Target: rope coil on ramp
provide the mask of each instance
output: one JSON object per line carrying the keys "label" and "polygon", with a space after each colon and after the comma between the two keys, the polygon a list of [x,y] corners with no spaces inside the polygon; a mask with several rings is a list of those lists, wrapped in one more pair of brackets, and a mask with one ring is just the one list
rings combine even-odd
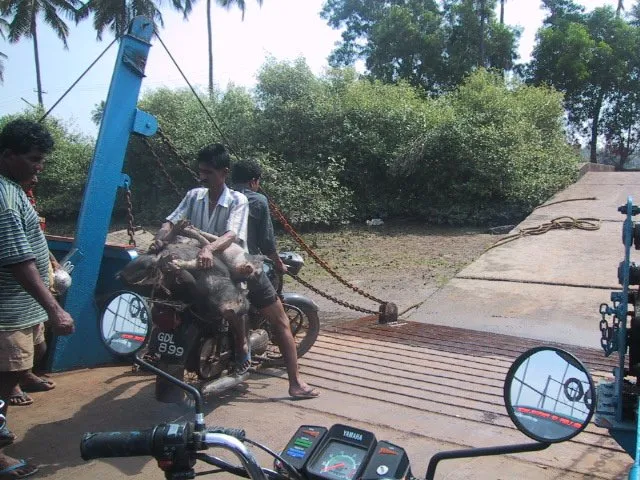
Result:
{"label": "rope coil on ramp", "polygon": [[594,231],[600,229],[601,225],[601,220],[596,218],[575,218],[568,216],[562,216],[554,219],[549,222],[533,227],[522,228],[518,233],[509,235],[501,239],[485,250],[485,253],[490,250],[520,238],[528,236],[544,234],[551,230],[558,229],[566,230],[573,229],[578,229],[590,231]]}

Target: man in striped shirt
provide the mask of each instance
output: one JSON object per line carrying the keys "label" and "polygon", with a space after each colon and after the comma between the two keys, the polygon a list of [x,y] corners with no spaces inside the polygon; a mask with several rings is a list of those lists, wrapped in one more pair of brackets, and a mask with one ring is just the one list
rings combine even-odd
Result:
{"label": "man in striped shirt", "polygon": [[[213,254],[224,250],[234,241],[247,250],[247,226],[249,210],[246,196],[227,187],[225,182],[229,172],[230,162],[229,154],[223,145],[216,143],[203,148],[198,154],[197,158],[200,181],[203,187],[190,190],[173,213],[169,215],[156,235],[152,248],[157,249],[161,248],[164,239],[174,224],[183,219],[190,221],[192,225],[201,230],[218,236],[218,239],[200,250],[197,260],[199,268],[207,269],[213,266]],[[235,348],[236,356],[237,367],[241,374],[250,367],[250,355],[247,344],[245,326],[242,319],[237,319],[232,329],[234,336]]]}
{"label": "man in striped shirt", "polygon": [[[67,335],[74,331],[74,322],[70,315],[60,306],[48,288],[49,250],[36,213],[20,185],[42,171],[46,154],[53,150],[53,139],[42,125],[31,121],[18,119],[7,123],[0,133],[0,399],[7,400],[25,372],[33,367],[34,347],[43,331],[43,322],[49,321],[55,334]],[[0,453],[0,475],[23,477],[35,473],[38,469],[34,466]]]}

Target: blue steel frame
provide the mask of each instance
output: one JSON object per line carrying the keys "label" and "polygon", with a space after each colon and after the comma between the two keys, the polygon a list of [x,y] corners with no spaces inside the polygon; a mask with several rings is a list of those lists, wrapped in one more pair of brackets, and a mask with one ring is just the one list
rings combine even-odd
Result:
{"label": "blue steel frame", "polygon": [[622,264],[622,291],[612,292],[610,297],[614,307],[603,305],[600,313],[604,315],[615,315],[619,321],[619,327],[609,349],[605,348],[606,356],[614,352],[618,353],[618,365],[614,370],[615,381],[611,382],[601,382],[598,386],[597,391],[598,397],[595,423],[599,426],[608,428],[610,435],[635,459],[628,475],[628,480],[640,480],[640,430],[638,426],[638,419],[640,415],[640,401],[636,398],[638,414],[634,420],[623,419],[623,392],[626,356],[628,348],[627,339],[627,328],[629,293],[629,282],[631,263],[631,248],[634,242],[634,226],[633,217],[640,213],[640,208],[633,205],[632,197],[628,197],[626,205],[618,209],[626,216],[623,226],[622,236],[625,252]]}
{"label": "blue steel frame", "polygon": [[[114,361],[101,343],[98,322],[98,312],[95,295],[105,248],[105,244],[118,188],[130,184],[130,178],[122,173],[122,169],[129,138],[132,132],[147,136],[153,135],[157,129],[157,122],[155,118],[136,108],[153,31],[153,24],[147,18],[139,17],[132,21],[129,33],[122,38],[112,78],[94,154],[90,169],[71,251],[76,251],[69,259],[74,265],[73,282],[64,300],[64,307],[76,321],[76,333],[66,337],[55,337],[50,347],[49,367],[54,370],[93,366]],[[129,256],[134,257],[136,252],[132,251]]]}

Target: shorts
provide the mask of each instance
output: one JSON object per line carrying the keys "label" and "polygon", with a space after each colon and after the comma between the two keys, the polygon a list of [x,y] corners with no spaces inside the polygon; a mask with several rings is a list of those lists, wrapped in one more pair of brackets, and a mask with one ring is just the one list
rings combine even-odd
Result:
{"label": "shorts", "polygon": [[271,305],[278,299],[277,294],[273,286],[264,271],[263,271],[259,277],[247,280],[248,293],[247,297],[251,304],[258,309],[261,309]]}
{"label": "shorts", "polygon": [[0,372],[26,371],[32,368],[34,360],[34,345],[37,345],[45,341],[44,332],[44,324],[41,323],[34,326],[19,330],[7,331],[0,331]]}

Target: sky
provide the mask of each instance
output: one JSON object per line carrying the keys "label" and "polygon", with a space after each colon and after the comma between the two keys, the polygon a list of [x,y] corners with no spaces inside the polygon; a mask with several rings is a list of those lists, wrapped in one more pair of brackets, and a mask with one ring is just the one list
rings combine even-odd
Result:
{"label": "sky", "polygon": [[[213,8],[214,81],[218,87],[224,89],[231,83],[249,88],[255,86],[257,73],[267,57],[272,56],[278,60],[292,60],[302,56],[315,74],[321,74],[327,66],[327,57],[340,39],[340,32],[329,27],[319,14],[325,0],[265,0],[261,8],[257,2],[248,0],[244,20],[239,9]],[[111,42],[113,36],[105,31],[102,42],[97,41],[90,18],[76,26],[71,22],[67,51],[48,26],[42,24],[39,29],[39,46],[45,109],[49,108]],[[199,0],[186,22],[178,12],[171,11],[167,1],[163,9],[164,27],[160,32],[161,37],[191,83],[206,89],[208,65],[207,54],[206,1]],[[54,116],[65,120],[72,130],[95,136],[98,128],[89,119],[94,106],[106,98],[117,52],[116,43],[52,112]],[[37,102],[33,46],[30,40],[24,39],[15,45],[0,41],[0,50],[9,57],[5,61],[4,84],[0,85],[0,115],[20,112]],[[522,27],[519,53],[522,61],[529,60],[536,34],[544,15],[538,0],[507,0],[505,7],[505,24]],[[160,44],[156,40],[150,50],[142,92],[161,87],[186,87],[185,83]],[[618,0],[577,0],[588,10],[607,4],[615,7]]]}

